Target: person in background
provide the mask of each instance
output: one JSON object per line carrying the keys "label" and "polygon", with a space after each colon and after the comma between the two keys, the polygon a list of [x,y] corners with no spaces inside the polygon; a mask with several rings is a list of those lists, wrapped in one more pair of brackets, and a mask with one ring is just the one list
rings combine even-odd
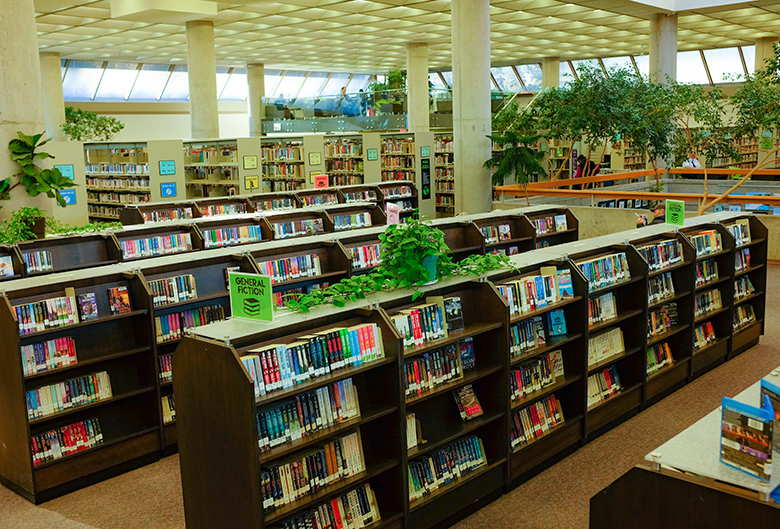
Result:
{"label": "person in background", "polygon": [[360,107],[360,115],[364,116],[368,115],[368,102],[367,95],[364,90],[360,89],[358,94],[358,98]]}
{"label": "person in background", "polygon": [[[600,173],[600,167],[592,161],[588,160],[584,155],[580,154],[577,159],[578,165],[575,173],[574,178],[580,178],[588,176],[594,176]],[[592,187],[591,184],[579,185],[580,184],[572,186],[573,189],[586,189]]]}
{"label": "person in background", "polygon": [[[660,201],[655,207],[652,211],[653,211],[653,219],[648,223],[651,225],[658,224],[662,224],[666,222],[665,215],[665,203]],[[642,216],[637,219],[636,224],[637,228],[638,227],[648,226],[647,218],[644,216]]]}
{"label": "person in background", "polygon": [[697,158],[696,153],[691,153],[687,159],[682,163],[682,168],[701,168],[701,165]]}

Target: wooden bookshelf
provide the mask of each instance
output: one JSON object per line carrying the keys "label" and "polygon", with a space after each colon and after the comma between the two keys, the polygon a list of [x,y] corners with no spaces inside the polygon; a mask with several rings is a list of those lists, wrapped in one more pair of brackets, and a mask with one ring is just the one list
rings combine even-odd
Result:
{"label": "wooden bookshelf", "polygon": [[453,253],[452,257],[454,261],[458,261],[472,254],[485,254],[485,240],[483,234],[474,222],[469,220],[462,221],[451,219],[435,222],[435,226],[443,232],[445,243]]}
{"label": "wooden bookshelf", "polygon": [[[579,240],[579,222],[575,215],[567,208],[546,208],[525,214],[534,227],[536,236],[535,246],[538,248],[557,245]],[[566,216],[566,225],[565,229],[558,229],[564,227],[556,225],[556,218],[562,215]]]}
{"label": "wooden bookshelf", "polygon": [[379,206],[371,204],[354,204],[336,208],[330,208],[326,209],[330,224],[330,231],[338,233],[340,232],[365,228],[376,226],[383,226],[387,224],[387,218],[385,214]]}
{"label": "wooden bookshelf", "polygon": [[222,197],[241,193],[241,187],[239,173],[239,163],[238,142],[234,140],[221,140],[219,141],[200,141],[184,142],[183,151],[186,191],[187,198],[212,197]]}
{"label": "wooden bookshelf", "polygon": [[273,236],[273,231],[265,217],[261,216],[242,216],[242,218],[228,218],[209,220],[205,218],[197,222],[196,226],[200,237],[203,241],[203,249],[207,249],[257,243],[272,240]]}
{"label": "wooden bookshelf", "polygon": [[379,199],[382,210],[387,213],[387,203],[393,203],[399,206],[400,209],[399,216],[402,222],[408,218],[414,217],[416,211],[419,207],[418,192],[416,187],[412,181],[396,181],[394,182],[384,182],[377,184],[382,194]]}
{"label": "wooden bookshelf", "polygon": [[[151,317],[150,321],[153,328],[157,325],[156,319],[174,313],[198,309],[202,307],[218,305],[222,307],[226,316],[230,316],[230,308],[226,277],[226,270],[231,269],[248,273],[259,273],[255,261],[247,255],[211,257],[199,256],[198,260],[173,263],[150,263],[144,262],[141,270],[144,280],[152,295]],[[155,380],[161,399],[173,394],[172,375],[166,375],[163,371],[163,366],[170,366],[176,349],[181,340],[172,340],[158,343],[156,339],[152,343],[154,354]],[[196,287],[196,297],[180,301],[169,301],[161,299],[155,303],[154,292],[148,285],[162,279],[173,278],[184,275],[191,275]],[[163,447],[166,453],[175,450],[178,439],[175,421],[166,423],[160,413],[159,421],[163,434]]]}
{"label": "wooden bookshelf", "polygon": [[416,183],[415,148],[415,139],[414,134],[401,134],[383,134],[381,137],[381,149],[380,153],[381,167],[381,181],[385,181],[408,180]]}
{"label": "wooden bookshelf", "polygon": [[263,184],[262,188],[272,192],[284,192],[295,191],[303,188],[305,184],[304,157],[303,141],[296,139],[270,139],[262,141],[261,151],[262,157],[262,178]]}
{"label": "wooden bookshelf", "polygon": [[[662,311],[666,307],[676,307],[677,322],[663,332],[652,336],[648,335],[643,351],[646,351],[649,359],[654,346],[661,347],[666,343],[673,358],[673,362],[657,369],[648,367],[645,371],[645,391],[643,400],[646,406],[682,386],[690,375],[695,314],[695,293],[693,288],[695,276],[696,251],[686,237],[680,233],[672,232],[631,241],[641,256],[646,251],[649,257],[645,259],[648,264],[648,293],[647,306],[648,318],[655,311]],[[657,260],[661,252],[668,250],[671,243],[678,253],[678,259]],[[655,250],[662,244],[663,249]]]}
{"label": "wooden bookshelf", "polygon": [[[170,223],[169,225],[163,223],[155,226],[132,228],[113,232],[117,246],[120,250],[120,257],[122,261],[130,261],[179,253],[187,253],[200,251],[204,248],[203,239],[195,224]],[[154,243],[145,242],[153,239]]]}
{"label": "wooden bookshelf", "polygon": [[377,234],[361,234],[359,232],[350,236],[346,236],[339,239],[350,261],[350,275],[357,275],[369,272],[378,266],[381,253],[380,242]]}
{"label": "wooden bookshelf", "polygon": [[327,187],[329,188],[300,190],[296,192],[297,196],[304,207],[311,206],[327,206],[345,203],[346,200],[341,192],[339,187]]}
{"label": "wooden bookshelf", "polygon": [[360,185],[364,183],[364,168],[363,139],[361,134],[353,136],[345,136],[325,137],[324,142],[325,166],[330,186]]}
{"label": "wooden bookshelf", "polygon": [[252,213],[256,212],[255,204],[248,196],[233,196],[232,197],[214,198],[206,198],[197,200],[194,202],[197,210],[198,216],[205,218],[219,216]]}
{"label": "wooden bookshelf", "polygon": [[84,145],[84,158],[86,175],[87,201],[90,220],[100,221],[117,220],[123,205],[148,203],[151,199],[150,184],[149,155],[147,143],[88,143]]}
{"label": "wooden bookshelf", "polygon": [[[76,270],[118,263],[121,258],[121,251],[117,245],[115,238],[108,234],[83,234],[24,241],[16,244],[20,260],[18,269],[14,263],[14,271],[18,273],[19,278],[23,272],[25,277],[29,277]],[[43,269],[39,266],[28,267],[25,258],[33,264],[40,260],[36,258],[41,252],[51,257],[51,268]]]}
{"label": "wooden bookshelf", "polygon": [[[724,310],[715,311],[710,314],[693,319],[693,326],[694,334],[691,338],[695,341],[696,329],[701,326],[712,326],[716,339],[710,343],[698,348],[694,345],[692,349],[692,357],[690,377],[696,377],[724,362],[727,358],[732,348],[732,320],[733,298],[734,256],[735,240],[724,226],[719,224],[701,224],[694,227],[687,227],[681,230],[693,247],[696,257],[694,269],[694,291],[696,296],[715,289],[719,291]],[[701,232],[713,231],[720,234],[722,245],[721,249],[712,253],[702,253],[696,250],[691,238]],[[697,269],[712,262],[717,265],[718,276],[716,280],[710,281],[699,285],[695,284]]]}
{"label": "wooden bookshelf", "polygon": [[454,215],[455,199],[455,176],[454,153],[454,144],[453,135],[441,133],[435,135],[434,157],[434,176],[437,216],[446,217]]}
{"label": "wooden bookshelf", "polygon": [[159,203],[140,206],[136,205],[122,208],[119,213],[119,221],[124,225],[133,225],[170,220],[184,220],[198,218],[200,215],[200,211],[191,200],[178,202]]}
{"label": "wooden bookshelf", "polygon": [[[0,443],[4,448],[4,455],[0,460],[0,482],[34,503],[39,503],[72,490],[152,461],[160,457],[161,437],[150,322],[151,298],[140,274],[105,273],[101,275],[81,273],[69,281],[47,282],[31,288],[7,293],[0,303],[0,333],[5,344],[0,394],[4,403],[0,418]],[[113,397],[49,413],[42,418],[28,419],[26,392],[102,371],[108,373]],[[33,332],[21,333],[14,306],[65,296],[67,287],[73,288],[76,296],[95,293],[98,318]],[[102,434],[102,443],[55,459],[34,463],[31,437],[97,417]],[[24,362],[20,352],[22,347],[69,337],[75,343],[76,361],[64,367],[54,367],[25,376]],[[119,286],[127,287],[131,309],[127,314],[111,314],[108,289]]]}
{"label": "wooden bookshelf", "polygon": [[475,225],[482,231],[485,241],[485,252],[499,252],[512,255],[532,250],[535,245],[535,231],[526,216],[518,214],[510,214],[501,216],[492,215],[485,218],[474,220]]}
{"label": "wooden bookshelf", "polygon": [[[210,528],[220,525],[258,529],[279,522],[367,483],[375,490],[380,517],[392,527],[401,527],[405,505],[402,486],[394,490],[396,484],[405,482],[402,462],[398,457],[401,447],[399,432],[401,417],[397,402],[400,380],[396,375],[396,366],[399,359],[399,338],[382,312],[360,309],[323,317],[292,318],[288,325],[273,330],[232,336],[229,344],[212,340],[185,338],[174,359],[174,390],[177,396],[179,441],[186,520],[189,528]],[[258,448],[257,407],[272,402],[268,399],[255,400],[253,383],[239,357],[256,347],[272,343],[292,343],[300,336],[336,327],[364,324],[376,324],[382,339],[383,358],[356,366],[348,367],[280,392],[286,397],[323,387],[339,380],[350,379],[356,389],[362,417],[367,418],[356,426],[339,424],[330,434],[360,432],[365,470],[353,476],[333,482],[313,494],[309,494],[270,512],[263,512],[261,474],[265,468],[319,445],[322,436],[314,435],[304,437],[288,450],[281,446],[263,453]],[[213,495],[215,484],[232,492],[222,495]]]}
{"label": "wooden bookshelf", "polygon": [[251,202],[253,203],[256,211],[287,211],[303,207],[301,201],[294,192],[282,192],[270,193],[265,193],[255,194],[250,197]]}
{"label": "wooden bookshelf", "polygon": [[346,203],[359,202],[372,202],[382,200],[383,195],[376,184],[367,184],[363,185],[341,186],[339,189],[344,197]]}

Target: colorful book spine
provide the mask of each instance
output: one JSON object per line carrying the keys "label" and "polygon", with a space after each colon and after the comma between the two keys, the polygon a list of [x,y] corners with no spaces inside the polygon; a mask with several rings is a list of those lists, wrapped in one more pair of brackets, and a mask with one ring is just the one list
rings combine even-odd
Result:
{"label": "colorful book spine", "polygon": [[441,349],[412,358],[404,362],[404,374],[405,396],[409,397],[425,393],[439,386],[464,377],[458,349],[455,345],[449,345]]}
{"label": "colorful book spine", "polygon": [[155,317],[156,340],[158,344],[177,340],[183,338],[187,330],[225,319],[225,313],[224,309],[221,305],[217,305],[206,306],[181,312],[176,312]]}
{"label": "colorful book spine", "polygon": [[390,318],[403,337],[404,347],[409,348],[420,347],[430,342],[447,337],[447,331],[441,307],[437,304],[426,304],[402,311]]}
{"label": "colorful book spine", "polygon": [[333,328],[308,335],[299,337],[298,341],[287,344],[273,344],[249,351],[241,358],[254,384],[256,397],[279,390],[289,388],[315,378],[346,368],[361,365],[384,357],[381,335],[377,324],[362,324],[347,328]]}
{"label": "colorful book spine", "polygon": [[60,459],[78,452],[88,450],[103,443],[103,434],[97,418],[91,418],[51,430],[31,437],[31,449],[34,466]]}
{"label": "colorful book spine", "polygon": [[755,293],[755,289],[748,275],[744,275],[737,278],[734,283],[734,300],[739,301]]}
{"label": "colorful book spine", "polygon": [[560,401],[553,394],[538,402],[514,412],[511,418],[510,440],[512,449],[516,449],[523,444],[543,436],[552,429],[564,423],[565,419]]}
{"label": "colorful book spine", "polygon": [[380,188],[386,200],[387,199],[391,199],[411,197],[413,193],[411,187],[407,185],[402,186],[384,187]]}
{"label": "colorful book spine", "polygon": [[282,239],[286,238],[310,235],[316,235],[324,233],[324,226],[321,218],[315,219],[305,219],[286,222],[279,222],[272,224],[276,239]]}
{"label": "colorful book spine", "polygon": [[487,464],[487,459],[482,440],[475,436],[470,436],[454,442],[421,458],[411,460],[408,464],[409,496],[410,503],[416,501],[457,479]]}
{"label": "colorful book spine", "polygon": [[627,258],[625,252],[620,252],[613,254],[604,256],[578,263],[578,265],[585,276],[588,282],[590,290],[594,290],[625,282],[631,278]]}
{"label": "colorful book spine", "polygon": [[746,269],[750,267],[751,263],[750,248],[743,248],[737,250],[735,254],[735,271],[741,271]]}
{"label": "colorful book spine", "polygon": [[248,212],[245,204],[233,204],[209,205],[201,207],[201,213],[203,217],[222,215],[243,214]]}
{"label": "colorful book spine", "polygon": [[296,454],[266,467],[261,470],[261,487],[263,494],[263,506],[266,511],[272,511],[326,488],[340,481],[365,471],[365,464],[360,433],[356,431],[342,436],[338,436],[327,442],[313,447],[303,453]]}
{"label": "colorful book spine", "polygon": [[174,395],[170,394],[161,397],[161,406],[163,417],[164,424],[172,424],[175,422],[176,418],[175,404]]}
{"label": "colorful book spine", "polygon": [[147,238],[126,240],[120,241],[121,246],[124,259],[132,259],[173,254],[192,250],[192,242],[190,233],[180,233]]}
{"label": "colorful book spine", "polygon": [[589,407],[608,399],[621,391],[622,387],[616,367],[612,365],[602,371],[588,377],[587,386],[587,404]]}
{"label": "colorful book spine", "polygon": [[694,333],[694,351],[698,351],[717,341],[717,340],[711,320],[695,328]]}
{"label": "colorful book spine", "polygon": [[322,275],[320,255],[314,254],[308,254],[306,255],[296,256],[272,261],[268,261],[257,263],[261,273],[270,277],[272,284],[282,283],[302,278],[311,277],[316,277]]}
{"label": "colorful book spine", "polygon": [[207,248],[211,248],[235,245],[262,241],[262,234],[260,225],[246,225],[226,228],[208,229],[203,229],[204,245]]}
{"label": "colorful book spine", "polygon": [[649,245],[637,248],[638,251],[648,264],[650,272],[655,271],[671,267],[678,263],[682,262],[683,256],[681,243],[675,239],[660,241]]}
{"label": "colorful book spine", "polygon": [[191,210],[188,208],[176,208],[178,209],[164,210],[157,210],[141,212],[142,216],[146,222],[154,222],[184,219],[191,219],[193,218]]}
{"label": "colorful book spine", "polygon": [[172,355],[161,355],[158,360],[159,362],[159,375],[160,383],[167,383],[172,382],[173,378],[172,367]]}
{"label": "colorful book spine", "polygon": [[311,195],[305,196],[301,196],[301,200],[305,206],[311,206],[330,205],[338,203],[338,196],[334,193],[327,193],[325,194]]}
{"label": "colorful book spine", "polygon": [[381,264],[381,244],[374,244],[359,247],[347,248],[347,249],[352,259],[352,265],[354,270],[362,270],[375,267]]}
{"label": "colorful book spine", "polygon": [[756,322],[756,314],[753,306],[749,304],[743,304],[745,305],[740,305],[734,308],[733,313],[733,327],[735,332],[742,330]]}
{"label": "colorful book spine", "polygon": [[271,529],[360,529],[379,522],[381,519],[375,495],[371,489],[370,484],[366,483],[312,509],[307,510],[293,517],[271,527]]}
{"label": "colorful book spine", "polygon": [[554,366],[555,358],[549,354],[539,358],[534,359],[521,365],[510,372],[510,397],[512,401],[518,401],[540,391],[547,386],[555,382]]}
{"label": "colorful book spine", "polygon": [[543,322],[541,317],[533,317],[521,321],[510,326],[510,356],[513,358],[545,346],[547,342]]}
{"label": "colorful book spine", "polygon": [[646,369],[647,375],[650,375],[673,363],[674,361],[670,346],[667,341],[661,343],[654,344],[646,351]]}
{"label": "colorful book spine", "polygon": [[333,219],[335,231],[341,231],[369,227],[372,225],[372,221],[370,212],[361,212],[357,213],[338,215],[334,215]]}
{"label": "colorful book spine", "polygon": [[22,253],[22,257],[28,273],[35,273],[54,270],[52,259],[51,252],[47,250],[41,250],[27,253]]}
{"label": "colorful book spine", "polygon": [[695,317],[699,317],[722,308],[721,293],[719,289],[713,289],[696,295],[695,300]]}
{"label": "colorful book spine", "polygon": [[377,197],[375,192],[371,190],[365,190],[361,191],[355,191],[349,192],[345,191],[344,193],[347,203],[356,202],[363,202],[376,201]]}
{"label": "colorful book spine", "polygon": [[191,274],[177,276],[149,281],[148,283],[152,293],[154,306],[159,306],[191,300],[197,298],[197,290],[194,276]]}
{"label": "colorful book spine", "polygon": [[65,296],[14,306],[21,334],[27,334],[42,331],[46,329],[74,324],[79,322],[77,305],[73,296]]}
{"label": "colorful book spine", "polygon": [[299,287],[289,287],[273,292],[274,304],[277,309],[282,309],[286,307],[286,303],[291,300],[297,300],[305,294],[308,294],[314,291],[326,288],[331,285],[329,282],[322,282]]}
{"label": "colorful book spine", "polygon": [[[323,430],[360,417],[360,412],[357,389],[349,378],[311,391],[298,394],[294,397],[260,410],[256,416],[259,448],[263,451],[306,437]],[[244,362],[254,361],[254,359],[248,359]]]}
{"label": "colorful book spine", "polygon": [[721,234],[715,230],[706,230],[708,231],[703,231],[689,237],[696,250],[698,257],[715,253],[719,251],[723,248],[722,245]]}
{"label": "colorful book spine", "polygon": [[719,279],[717,262],[714,258],[711,258],[696,262],[696,278],[695,283],[696,287],[699,287]]}
{"label": "colorful book spine", "polygon": [[266,200],[255,203],[259,209],[265,211],[275,211],[288,210],[295,209],[295,201],[290,198],[277,198],[279,199]]}
{"label": "colorful book spine", "polygon": [[649,278],[648,283],[648,301],[650,305],[675,296],[675,292],[673,280],[670,272],[666,272]]}
{"label": "colorful book spine", "polygon": [[38,343],[21,346],[22,360],[24,375],[27,376],[43,372],[54,370],[77,363],[76,346],[73,337],[62,337]]}
{"label": "colorful book spine", "polygon": [[95,373],[40,387],[26,392],[28,419],[33,420],[53,415],[70,409],[113,397],[109,375],[105,370]]}

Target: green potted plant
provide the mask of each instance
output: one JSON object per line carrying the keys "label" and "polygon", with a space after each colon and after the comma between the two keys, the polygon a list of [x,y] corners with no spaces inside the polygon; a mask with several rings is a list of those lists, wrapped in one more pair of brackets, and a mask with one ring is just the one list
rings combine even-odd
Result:
{"label": "green potted plant", "polygon": [[44,193],[51,198],[55,198],[59,206],[65,207],[66,203],[59,191],[76,185],[72,180],[62,175],[58,169],[42,169],[35,164],[36,159],[55,158],[47,152],[38,152],[39,148],[50,141],[50,139],[41,141],[44,133],[29,136],[17,131],[18,138],[12,139],[8,146],[11,160],[19,164],[20,170],[11,177],[18,177],[18,181],[12,185],[10,177],[0,180],[0,200],[9,200],[11,191],[19,185],[24,185],[29,196],[34,197]]}
{"label": "green potted plant", "polygon": [[417,285],[433,284],[441,277],[440,273],[451,272],[452,264],[449,254],[451,253],[444,241],[444,235],[442,231],[419,219],[411,219],[406,224],[390,225],[383,234],[379,236],[382,250],[381,257],[383,266],[396,274],[400,288],[411,288]]}

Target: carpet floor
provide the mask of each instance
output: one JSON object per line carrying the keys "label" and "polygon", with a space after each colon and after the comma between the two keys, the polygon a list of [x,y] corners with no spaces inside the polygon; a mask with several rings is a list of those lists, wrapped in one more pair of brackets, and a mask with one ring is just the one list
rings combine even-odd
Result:
{"label": "carpet floor", "polygon": [[[590,498],[636,464],[643,462],[645,455],[718,406],[723,396],[734,396],[780,364],[780,329],[772,326],[780,317],[780,266],[768,266],[765,333],[760,344],[703,376],[596,439],[532,479],[455,525],[453,529],[587,529]],[[0,529],[181,529],[185,527],[181,492],[178,456],[174,456],[37,506],[31,504],[0,485]]]}

